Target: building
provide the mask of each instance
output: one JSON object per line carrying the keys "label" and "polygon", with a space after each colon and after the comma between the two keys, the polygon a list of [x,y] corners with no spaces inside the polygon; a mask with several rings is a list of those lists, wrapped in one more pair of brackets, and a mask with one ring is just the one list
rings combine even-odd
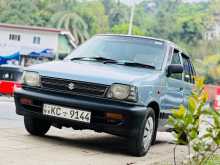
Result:
{"label": "building", "polygon": [[209,26],[209,28],[205,34],[205,39],[210,40],[211,40],[215,39],[220,40],[220,13],[216,13],[215,15],[214,13],[214,18],[215,18],[214,22],[210,28]]}
{"label": "building", "polygon": [[62,59],[63,58],[67,55],[74,49],[76,48],[75,42],[74,38],[69,31],[61,30],[62,29],[47,28],[39,27],[25,26],[9,24],[4,24],[0,23],[0,56],[3,57],[8,56],[12,56],[13,54],[17,54],[19,53],[25,59],[29,57],[39,57],[43,56],[48,57],[58,58]]}

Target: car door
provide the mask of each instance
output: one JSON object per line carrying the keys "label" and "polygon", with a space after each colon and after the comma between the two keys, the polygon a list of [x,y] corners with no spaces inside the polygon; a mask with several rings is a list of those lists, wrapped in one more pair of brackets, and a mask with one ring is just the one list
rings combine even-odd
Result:
{"label": "car door", "polygon": [[188,99],[189,97],[192,93],[192,89],[194,85],[195,72],[193,68],[192,64],[189,57],[187,56],[183,53],[181,53],[183,66],[184,70],[183,74],[184,84],[184,89],[183,93],[184,95],[184,99],[183,103],[187,108],[188,103]]}
{"label": "car door", "polygon": [[[167,77],[166,78],[165,94],[163,99],[161,102],[161,121],[162,123],[166,123],[166,120],[171,113],[172,110],[175,109],[179,109],[177,108],[181,105],[179,104],[183,104],[183,95],[184,83],[182,79],[182,75],[181,73],[179,74],[172,74],[171,76]],[[177,49],[173,49],[171,56],[170,61],[168,61],[168,65],[167,66],[170,64],[182,64],[181,62],[181,58],[180,53]]]}

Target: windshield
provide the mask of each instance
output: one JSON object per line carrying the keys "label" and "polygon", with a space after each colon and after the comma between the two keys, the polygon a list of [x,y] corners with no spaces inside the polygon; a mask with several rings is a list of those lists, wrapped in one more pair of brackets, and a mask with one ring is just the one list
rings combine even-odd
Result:
{"label": "windshield", "polygon": [[79,58],[82,57],[86,58],[97,57],[101,57],[118,61],[127,61],[131,62],[144,64],[154,66],[156,70],[157,69],[161,69],[162,66],[165,53],[165,45],[163,41],[159,41],[151,39],[141,38],[136,37],[114,36],[96,36],[91,39],[78,48],[70,55],[65,59]]}

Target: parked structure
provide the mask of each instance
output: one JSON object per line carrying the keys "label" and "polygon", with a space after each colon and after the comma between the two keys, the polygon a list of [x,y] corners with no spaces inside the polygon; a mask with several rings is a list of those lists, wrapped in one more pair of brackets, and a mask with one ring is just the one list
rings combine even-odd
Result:
{"label": "parked structure", "polygon": [[34,60],[38,59],[42,59],[42,57],[47,60],[51,59],[58,58],[62,59],[68,54],[76,47],[74,39],[70,32],[64,30],[51,28],[34,27],[30,26],[26,26],[7,24],[0,24],[0,56],[3,57],[14,55],[19,53],[22,57],[21,61],[23,64],[34,63]]}
{"label": "parked structure", "polygon": [[205,34],[205,39],[210,40],[216,39],[220,40],[220,13],[215,13],[215,19],[213,24],[208,30]]}

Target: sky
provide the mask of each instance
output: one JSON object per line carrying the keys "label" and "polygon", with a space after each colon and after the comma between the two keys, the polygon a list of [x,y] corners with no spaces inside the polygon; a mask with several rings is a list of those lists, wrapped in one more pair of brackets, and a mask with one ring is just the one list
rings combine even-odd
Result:
{"label": "sky", "polygon": [[[138,3],[144,0],[120,0],[120,1],[125,3],[129,5],[132,5],[133,2]],[[208,0],[186,0],[192,2],[197,2],[206,1]]]}

